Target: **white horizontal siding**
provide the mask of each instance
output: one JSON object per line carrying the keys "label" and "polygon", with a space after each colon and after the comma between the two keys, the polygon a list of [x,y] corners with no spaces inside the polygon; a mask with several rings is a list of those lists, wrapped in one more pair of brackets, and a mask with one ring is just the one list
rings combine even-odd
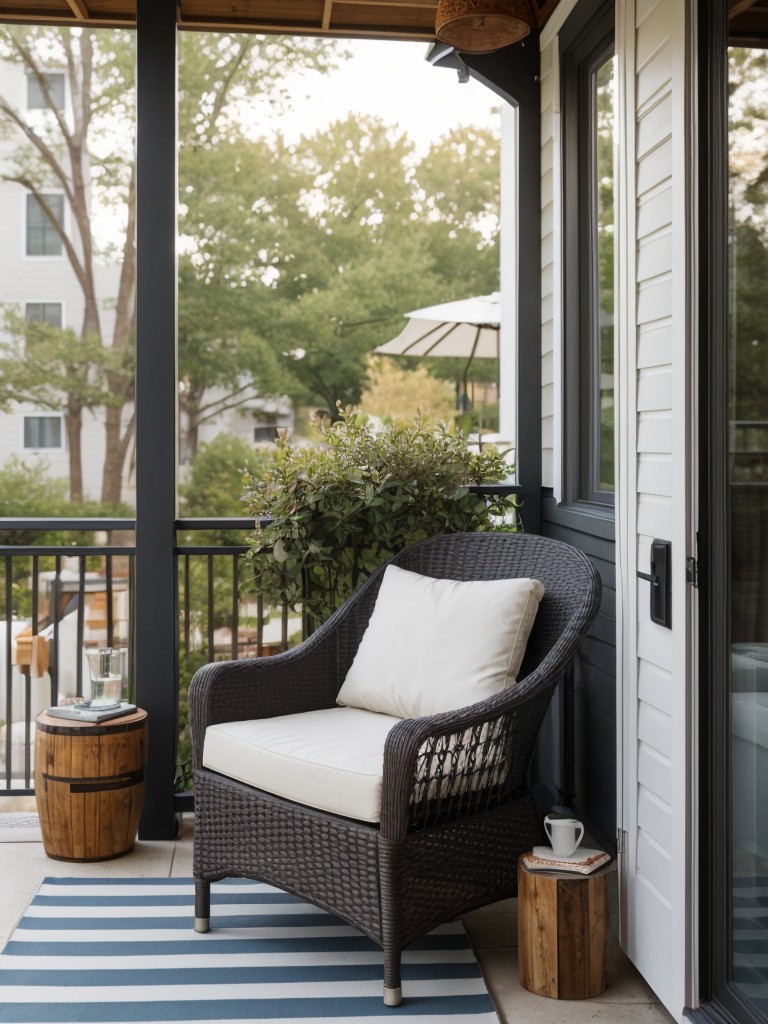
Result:
{"label": "white horizontal siding", "polygon": [[672,317],[662,317],[655,322],[640,328],[637,333],[636,367],[640,370],[651,367],[666,367],[670,366],[671,354],[675,335]]}
{"label": "white horizontal siding", "polygon": [[[626,145],[620,156],[621,185],[627,205],[619,217],[626,230],[618,251],[626,262],[620,342],[625,371],[620,377],[619,401],[626,468],[621,480],[624,516],[620,526],[626,635],[623,643],[624,691],[624,778],[622,820],[629,837],[627,857],[622,861],[622,880],[627,886],[627,924],[622,936],[627,952],[675,1018],[682,1021],[691,960],[686,917],[689,813],[685,797],[690,754],[687,745],[688,625],[685,562],[689,508],[687,489],[689,459],[687,417],[689,312],[687,305],[690,246],[688,231],[686,167],[691,135],[686,124],[690,109],[685,75],[688,64],[687,0],[627,0],[618,7],[621,115]],[[653,538],[672,542],[672,630],[650,621],[650,584],[636,575],[649,572]]]}
{"label": "white horizontal siding", "polygon": [[655,454],[645,453],[639,458],[637,477],[637,488],[640,492],[655,496],[671,498],[673,490],[673,466],[671,458],[663,454]]}
{"label": "white horizontal siding", "polygon": [[[650,830],[643,827],[638,820],[637,851],[637,873],[638,881],[644,882],[650,891],[647,895],[656,897],[666,909],[673,912],[672,895],[673,890],[671,875],[672,858],[669,851],[662,846]],[[659,964],[667,966],[679,957],[667,955],[661,956],[657,944],[653,953],[658,959]],[[638,813],[643,801],[642,790],[638,800]],[[643,930],[649,935],[652,930],[651,926]]]}

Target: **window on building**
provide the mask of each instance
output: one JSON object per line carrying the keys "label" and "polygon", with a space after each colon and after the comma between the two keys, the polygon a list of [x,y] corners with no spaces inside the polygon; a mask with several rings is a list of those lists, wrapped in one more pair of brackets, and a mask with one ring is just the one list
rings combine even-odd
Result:
{"label": "window on building", "polygon": [[43,203],[47,205],[56,221],[62,223],[64,212],[64,196],[60,194],[42,194],[42,202],[34,195],[28,194],[26,198],[26,255],[31,256],[62,256],[62,241],[55,224]]}
{"label": "window on building", "polygon": [[63,313],[62,304],[57,302],[31,302],[26,304],[25,309],[25,318],[27,322],[45,324],[51,327],[60,328],[63,326]]}
{"label": "window on building", "polygon": [[615,484],[614,453],[614,169],[615,97],[614,4],[597,4],[595,15],[582,26],[563,51],[562,102],[564,121],[564,282],[565,300],[566,444],[565,449],[567,492],[570,500],[613,504]]}
{"label": "window on building", "polygon": [[[45,85],[45,89],[36,74],[27,74],[27,109],[63,109],[65,105],[65,76],[63,72],[49,72],[42,75]],[[51,100],[46,96],[46,88]]]}
{"label": "window on building", "polygon": [[25,415],[24,420],[24,449],[59,449],[63,448],[62,439],[62,417],[58,415]]}
{"label": "window on building", "polygon": [[254,427],[254,443],[274,442],[279,436],[278,429],[275,425],[260,425]]}

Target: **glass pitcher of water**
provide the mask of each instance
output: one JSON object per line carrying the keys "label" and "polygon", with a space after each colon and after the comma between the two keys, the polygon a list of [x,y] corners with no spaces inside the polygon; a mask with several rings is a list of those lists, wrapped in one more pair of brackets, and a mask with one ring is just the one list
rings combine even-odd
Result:
{"label": "glass pitcher of water", "polygon": [[122,697],[123,665],[124,650],[109,647],[86,648],[86,654],[88,661],[91,680],[91,693],[90,702],[91,706],[106,706],[119,705]]}

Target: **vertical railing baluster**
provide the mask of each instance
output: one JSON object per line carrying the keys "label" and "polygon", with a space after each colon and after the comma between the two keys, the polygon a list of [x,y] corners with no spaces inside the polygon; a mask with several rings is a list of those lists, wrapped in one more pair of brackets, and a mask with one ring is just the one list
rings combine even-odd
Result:
{"label": "vertical railing baluster", "polygon": [[[31,556],[32,617],[32,634],[35,638],[39,632],[39,558],[36,554]],[[30,690],[25,718],[26,725],[25,730],[25,741],[27,777],[26,782],[28,788],[31,784],[29,776],[30,772],[31,746],[31,680],[30,682]]]}
{"label": "vertical railing baluster", "polygon": [[135,670],[135,557],[132,552],[128,557],[128,660],[129,664],[128,687],[128,701],[135,702],[136,677]]}
{"label": "vertical railing baluster", "polygon": [[78,559],[79,574],[78,587],[78,598],[76,618],[76,649],[75,653],[76,663],[76,696],[83,695],[82,677],[85,615],[85,582],[86,564],[84,555],[80,555]]}
{"label": "vertical railing baluster", "polygon": [[263,652],[264,614],[264,601],[263,596],[260,592],[257,596],[257,641],[256,652],[258,657],[262,657]]}
{"label": "vertical railing baluster", "polygon": [[13,738],[13,709],[12,705],[13,675],[13,666],[12,655],[13,651],[12,612],[12,576],[13,568],[11,556],[5,556],[4,562],[5,568],[5,621],[6,643],[5,671],[6,683],[5,720],[6,724],[5,743],[5,776],[6,788],[11,789]]}
{"label": "vertical railing baluster", "polygon": [[237,554],[232,554],[232,619],[231,656],[232,660],[237,660],[239,656],[239,647],[238,643],[239,637],[239,559]]}
{"label": "vertical railing baluster", "polygon": [[33,635],[37,635],[39,628],[39,555],[32,555],[31,558],[32,614],[32,629]]}
{"label": "vertical railing baluster", "polygon": [[53,625],[53,643],[51,653],[51,706],[58,706],[58,691],[60,656],[60,609],[59,605],[61,584],[61,555],[55,555],[55,563],[54,578],[51,589],[51,602]]}
{"label": "vertical railing baluster", "polygon": [[207,557],[207,593],[208,615],[207,629],[208,637],[208,657],[209,661],[215,660],[214,643],[214,589],[213,566],[213,555],[209,554]]}
{"label": "vertical railing baluster", "polygon": [[26,788],[30,788],[31,784],[31,759],[30,755],[31,751],[31,666],[24,666],[24,779]]}
{"label": "vertical railing baluster", "polygon": [[105,555],[105,578],[106,600],[106,624],[107,632],[106,643],[107,647],[113,647],[114,643],[114,625],[113,592],[113,564],[112,555]]}
{"label": "vertical railing baluster", "polygon": [[190,555],[184,554],[184,574],[183,591],[184,613],[184,647],[185,655],[189,656],[190,650]]}
{"label": "vertical railing baluster", "polygon": [[283,650],[288,650],[288,627],[289,611],[287,603],[284,602],[282,606],[281,638],[281,642]]}

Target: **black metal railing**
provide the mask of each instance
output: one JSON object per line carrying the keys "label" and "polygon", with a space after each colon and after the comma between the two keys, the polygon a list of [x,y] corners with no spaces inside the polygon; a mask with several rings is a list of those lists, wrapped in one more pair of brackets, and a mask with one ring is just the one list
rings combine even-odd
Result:
{"label": "black metal railing", "polygon": [[[133,651],[134,550],[130,545],[110,543],[110,534],[133,530],[133,520],[1,519],[2,538],[16,541],[0,545],[0,560],[2,603],[0,702],[0,795],[33,792],[33,725],[36,715],[47,707],[73,699],[84,692],[84,648],[89,644],[109,645]],[[135,691],[132,657],[128,656],[125,679],[125,696],[130,699]],[[103,542],[94,542],[94,538],[107,534]]]}
{"label": "black metal railing", "polygon": [[[136,700],[135,655],[135,609],[136,577],[135,523],[133,519],[16,519],[0,518],[0,587],[2,624],[0,628],[0,797],[34,793],[34,720],[43,709],[88,695],[90,683],[84,651],[91,644],[119,647],[127,651],[123,698]],[[254,528],[254,519],[242,518],[179,519],[175,522],[178,613],[176,709],[179,723],[178,789],[189,789],[186,691],[194,670],[209,661],[262,656],[282,651],[299,641],[308,628],[300,608],[270,607],[247,581],[246,537]],[[515,484],[471,487],[478,493],[508,494],[518,490]]]}
{"label": "black metal railing", "polygon": [[[123,698],[135,701],[135,545],[131,543],[135,520],[3,519],[0,523],[3,538],[17,541],[0,545],[2,607],[0,689],[0,796],[33,794],[34,769],[34,720],[41,710],[89,694],[89,679],[84,651],[90,644],[118,647],[127,651]],[[180,543],[176,549],[178,577],[178,712],[182,728],[186,717],[186,685],[195,668],[207,661],[259,656],[286,649],[300,625],[300,617],[292,618],[287,607],[271,609],[245,586],[244,558],[248,544],[232,542],[231,536],[253,530],[253,519],[217,519],[213,520],[178,520],[176,527]],[[109,543],[117,533],[126,543]],[[180,736],[180,754],[184,757],[184,736]]]}

